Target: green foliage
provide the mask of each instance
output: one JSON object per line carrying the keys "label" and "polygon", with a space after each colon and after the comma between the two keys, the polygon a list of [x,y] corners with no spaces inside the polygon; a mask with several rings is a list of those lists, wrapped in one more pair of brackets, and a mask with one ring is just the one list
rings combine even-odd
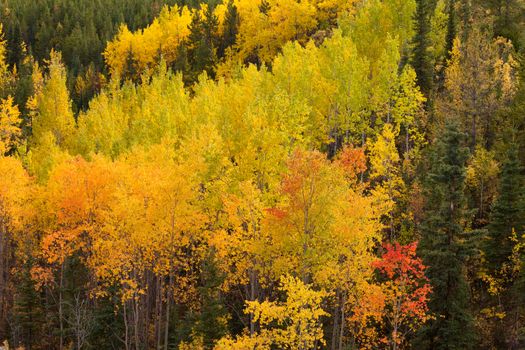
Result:
{"label": "green foliage", "polygon": [[430,167],[425,184],[427,202],[419,249],[425,264],[429,267],[427,272],[433,292],[429,306],[435,318],[421,330],[417,344],[417,349],[466,349],[473,348],[476,340],[472,315],[469,304],[469,290],[466,278],[466,263],[469,253],[468,241],[472,233],[466,232],[466,221],[469,215],[465,209],[464,187],[468,150],[465,146],[465,135],[460,132],[456,123],[449,122],[440,139],[434,144]]}
{"label": "green foliage", "polygon": [[516,143],[511,143],[508,149],[505,161],[503,161],[500,179],[499,194],[493,206],[490,218],[490,222],[487,227],[488,233],[488,239],[485,249],[485,253],[489,269],[492,271],[500,270],[502,266],[510,257],[515,244],[511,239],[513,230],[520,233],[524,232],[525,228],[525,188],[522,170],[523,168],[519,159],[518,151]]}
{"label": "green foliage", "polygon": [[224,27],[222,36],[218,50],[217,57],[224,57],[227,49],[231,47],[236,43],[236,39],[239,29],[240,20],[237,8],[233,0],[229,0],[227,4],[227,9],[226,16],[224,22]]}
{"label": "green foliage", "polygon": [[193,17],[190,27],[190,34],[188,38],[188,63],[191,69],[187,74],[187,79],[189,83],[193,83],[197,81],[200,74],[204,72],[211,78],[215,77],[214,68],[217,61],[217,49],[219,45],[217,35],[218,20],[211,6],[207,6],[203,17],[198,11]]}
{"label": "green foliage", "polygon": [[[523,35],[523,0],[254,0],[77,0],[0,0],[0,146],[0,206],[0,336],[9,338],[10,346],[32,349],[248,349],[381,348],[404,349],[413,338],[416,349],[522,348],[525,289],[525,199],[523,173],[525,138],[525,70],[518,51]],[[466,146],[466,130],[470,135],[471,158]]]}
{"label": "green foliage", "polygon": [[33,261],[29,260],[20,267],[16,275],[16,286],[13,310],[13,317],[16,323],[17,327],[11,331],[15,334],[15,346],[20,345],[29,349],[38,348],[46,345],[42,338],[44,334],[42,332],[45,321],[45,316],[43,308],[42,297],[35,287],[35,283],[31,276],[31,269],[33,265]]}
{"label": "green foliage", "polygon": [[434,0],[417,0],[416,23],[416,34],[414,38],[414,45],[412,63],[417,73],[418,79],[418,83],[424,93],[428,94],[432,88],[434,76],[434,68],[431,53],[431,16],[433,11]]}
{"label": "green foliage", "polygon": [[101,54],[105,47],[107,41],[115,35],[121,23],[125,22],[133,30],[144,27],[152,21],[158,14],[164,4],[174,5],[177,0],[112,0],[103,2],[87,0],[68,0],[64,1],[52,0],[36,1],[26,0],[7,0],[1,2],[0,9],[1,17],[0,21],[4,23],[9,49],[9,62],[14,63],[22,62],[23,54],[21,50],[21,44],[26,43],[28,49],[40,63],[47,57],[52,48],[63,52],[64,60],[69,70],[75,75],[87,70],[90,64],[94,63],[98,71],[103,68],[103,60]]}

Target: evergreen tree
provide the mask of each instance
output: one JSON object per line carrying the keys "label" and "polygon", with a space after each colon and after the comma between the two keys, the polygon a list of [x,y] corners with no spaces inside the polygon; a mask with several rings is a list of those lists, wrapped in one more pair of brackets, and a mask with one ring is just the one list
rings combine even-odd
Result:
{"label": "evergreen tree", "polygon": [[519,63],[518,76],[518,86],[511,105],[506,116],[506,118],[502,119],[501,132],[498,133],[499,141],[503,143],[508,139],[508,132],[510,129],[515,136],[516,141],[519,146],[519,154],[522,164],[525,164],[525,107],[525,61],[522,56]]}
{"label": "evergreen tree", "polygon": [[210,77],[214,78],[214,67],[217,60],[216,54],[217,44],[217,38],[216,36],[218,24],[218,19],[214,14],[211,6],[208,6],[205,15],[203,19],[199,12],[196,12],[192,20],[190,27],[188,58],[191,69],[189,76],[189,80],[192,82],[196,82],[200,74],[205,71]]}
{"label": "evergreen tree", "polygon": [[455,6],[456,0],[449,0],[448,3],[448,20],[446,40],[446,52],[449,53],[451,52],[454,44],[454,38],[455,40],[457,34],[456,23],[456,13]]}
{"label": "evergreen tree", "polygon": [[15,347],[22,346],[28,350],[38,348],[44,343],[41,334],[44,318],[42,307],[42,299],[39,293],[36,291],[35,284],[31,276],[32,259],[28,259],[17,275],[15,286],[13,317],[16,328],[10,331],[14,334],[13,338]]}
{"label": "evergreen tree", "polygon": [[127,53],[126,62],[123,77],[121,78],[128,80],[135,81],[138,77],[138,72],[136,68],[136,63],[134,57],[132,48],[130,47]]}
{"label": "evergreen tree", "polygon": [[235,44],[239,26],[239,15],[236,7],[232,0],[230,0],[227,6],[227,10],[224,22],[224,30],[218,50],[218,57],[220,58],[224,57],[227,48],[232,46]]}
{"label": "evergreen tree", "polygon": [[416,349],[469,349],[473,347],[475,338],[472,315],[469,310],[469,295],[466,277],[465,262],[469,253],[467,236],[464,229],[464,224],[467,214],[464,203],[464,183],[466,172],[466,162],[468,158],[468,148],[464,147],[465,135],[459,132],[457,124],[449,121],[441,138],[434,143],[430,170],[425,180],[426,200],[426,217],[422,225],[422,235],[419,248],[425,264],[429,266],[427,273],[434,291],[429,306],[435,317],[420,332]]}
{"label": "evergreen tree", "polygon": [[423,93],[428,96],[433,84],[433,65],[430,53],[430,42],[429,38],[430,30],[430,16],[435,5],[434,0],[417,0],[416,25],[416,35],[414,39],[414,43],[413,66],[416,71],[419,85]]}
{"label": "evergreen tree", "polygon": [[215,265],[213,257],[209,256],[203,263],[202,271],[200,292],[201,298],[201,309],[197,317],[195,324],[195,331],[202,336],[204,345],[208,348],[212,348],[215,342],[228,333],[227,325],[227,312],[221,296],[221,287],[224,277]]}
{"label": "evergreen tree", "polygon": [[184,83],[188,86],[190,83],[190,78],[189,76],[190,72],[190,68],[188,58],[188,42],[185,40],[178,46],[176,60],[169,66],[173,71],[182,74]]}
{"label": "evergreen tree", "polygon": [[516,143],[512,143],[508,150],[506,159],[502,166],[499,195],[494,203],[488,228],[488,240],[485,246],[485,253],[489,270],[494,271],[501,269],[502,265],[507,261],[512,252],[515,243],[511,239],[513,229],[519,233],[524,232],[525,226],[525,201],[524,184],[521,164],[518,154],[518,147]]}

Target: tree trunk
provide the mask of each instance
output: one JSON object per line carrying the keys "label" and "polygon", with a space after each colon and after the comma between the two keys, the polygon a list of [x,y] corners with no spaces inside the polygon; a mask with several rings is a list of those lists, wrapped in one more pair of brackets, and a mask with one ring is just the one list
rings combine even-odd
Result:
{"label": "tree trunk", "polygon": [[4,219],[0,216],[0,338],[7,337],[7,334],[3,334],[5,327],[5,317],[7,308],[6,301],[5,293],[8,281],[9,259],[8,247],[7,230],[6,226],[4,223]]}
{"label": "tree trunk", "polygon": [[63,295],[63,279],[64,261],[61,265],[60,273],[59,290],[59,326],[60,330],[59,343],[59,349],[62,350],[63,348],[63,330],[64,332],[63,325],[63,301],[62,303]]}
{"label": "tree trunk", "polygon": [[161,329],[162,319],[161,321],[162,315],[162,280],[159,275],[158,277],[157,275],[156,302],[156,306],[155,325],[156,333],[155,331],[156,337],[156,348],[157,350],[161,350]]}
{"label": "tree trunk", "polygon": [[170,270],[169,277],[169,283],[167,289],[167,298],[166,315],[165,322],[164,343],[164,350],[168,350],[169,332],[170,309],[171,302],[170,293],[170,289],[173,283],[173,276],[171,271]]}
{"label": "tree trunk", "polygon": [[[255,301],[257,297],[256,288],[256,280],[255,271],[251,269],[250,274],[250,295],[249,300],[251,301]],[[254,320],[253,313],[249,313],[250,332],[250,336],[253,337],[255,333],[255,324]]]}
{"label": "tree trunk", "polygon": [[339,342],[339,346],[338,350],[343,350],[344,338],[345,318],[345,311],[346,297],[344,293],[344,291],[341,295],[340,303],[341,305],[341,316],[340,321]]}
{"label": "tree trunk", "polygon": [[126,300],[123,304],[123,314],[125,330],[125,336],[124,340],[125,344],[125,349],[128,350],[129,350],[129,326],[127,314],[127,303]]}
{"label": "tree trunk", "polygon": [[[333,316],[332,341],[331,339],[331,350],[337,350],[338,336],[339,324],[338,326],[339,316],[339,308],[338,301],[334,307]],[[338,288],[336,291],[336,298],[339,302],[339,294],[340,292]]]}
{"label": "tree trunk", "polygon": [[135,348],[136,350],[140,350],[140,346],[139,325],[139,301],[140,295],[139,297],[135,291],[134,296],[134,301],[133,299],[134,308],[134,328]]}

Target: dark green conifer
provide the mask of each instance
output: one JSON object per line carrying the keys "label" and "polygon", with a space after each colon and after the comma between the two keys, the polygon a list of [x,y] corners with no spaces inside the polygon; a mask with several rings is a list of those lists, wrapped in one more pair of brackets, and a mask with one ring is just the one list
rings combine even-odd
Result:
{"label": "dark green conifer", "polygon": [[431,14],[435,5],[435,0],[417,0],[416,23],[416,34],[414,40],[414,47],[412,60],[412,64],[415,70],[416,70],[418,83],[423,93],[428,96],[433,86],[433,65],[430,53],[430,42],[429,38],[430,30],[430,22]]}
{"label": "dark green conifer", "polygon": [[189,77],[189,82],[196,82],[199,76],[202,72],[206,72],[210,77],[214,78],[214,68],[217,61],[216,53],[217,45],[217,40],[216,36],[218,24],[218,18],[214,15],[212,7],[208,5],[204,19],[198,12],[193,18],[190,27],[190,34],[188,40],[189,44],[188,53],[188,59],[191,70]]}
{"label": "dark green conifer", "polygon": [[220,58],[224,57],[227,48],[232,46],[235,44],[238,31],[239,23],[239,17],[238,13],[237,8],[233,2],[233,0],[230,0],[228,3],[227,10],[224,22],[224,30],[218,50],[218,57]]}
{"label": "dark green conifer", "polygon": [[518,154],[518,146],[512,142],[507,152],[507,156],[502,167],[500,179],[499,194],[493,206],[488,227],[488,240],[485,245],[485,254],[489,269],[493,271],[501,269],[502,265],[506,262],[511,254],[514,243],[511,238],[513,228],[517,232],[524,232],[525,226],[525,209],[524,184],[522,171],[523,169]]}
{"label": "dark green conifer", "polygon": [[41,296],[36,290],[34,281],[31,276],[32,261],[28,260],[21,268],[16,277],[13,314],[14,324],[17,328],[11,330],[14,340],[14,347],[22,346],[28,350],[41,347],[45,342],[42,338],[42,331],[44,324],[44,316],[42,307],[43,303]]}
{"label": "dark green conifer", "polygon": [[465,264],[470,252],[468,243],[470,234],[465,232],[465,222],[469,212],[465,209],[464,184],[466,172],[465,166],[469,152],[465,144],[465,135],[460,132],[456,123],[448,122],[442,135],[434,144],[430,170],[425,179],[426,209],[426,217],[422,225],[422,235],[419,247],[419,252],[428,268],[427,272],[433,291],[429,307],[435,318],[427,323],[420,332],[415,349],[471,349],[475,344],[475,335],[472,316],[469,306],[469,290],[467,285]]}

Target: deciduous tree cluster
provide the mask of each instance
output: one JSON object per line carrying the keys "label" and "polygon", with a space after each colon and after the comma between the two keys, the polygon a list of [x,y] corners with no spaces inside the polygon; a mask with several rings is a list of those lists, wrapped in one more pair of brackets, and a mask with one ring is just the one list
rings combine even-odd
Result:
{"label": "deciduous tree cluster", "polygon": [[[525,197],[524,188],[525,71],[520,63],[523,1],[379,0],[229,0],[198,3],[129,0],[108,3],[103,16],[96,16],[96,2],[47,1],[35,3],[8,0],[0,5],[4,26],[0,26],[0,338],[16,349],[243,349],[523,349],[525,277]],[[72,26],[73,18],[85,20],[88,26]],[[80,39],[83,30],[94,35]]]}

